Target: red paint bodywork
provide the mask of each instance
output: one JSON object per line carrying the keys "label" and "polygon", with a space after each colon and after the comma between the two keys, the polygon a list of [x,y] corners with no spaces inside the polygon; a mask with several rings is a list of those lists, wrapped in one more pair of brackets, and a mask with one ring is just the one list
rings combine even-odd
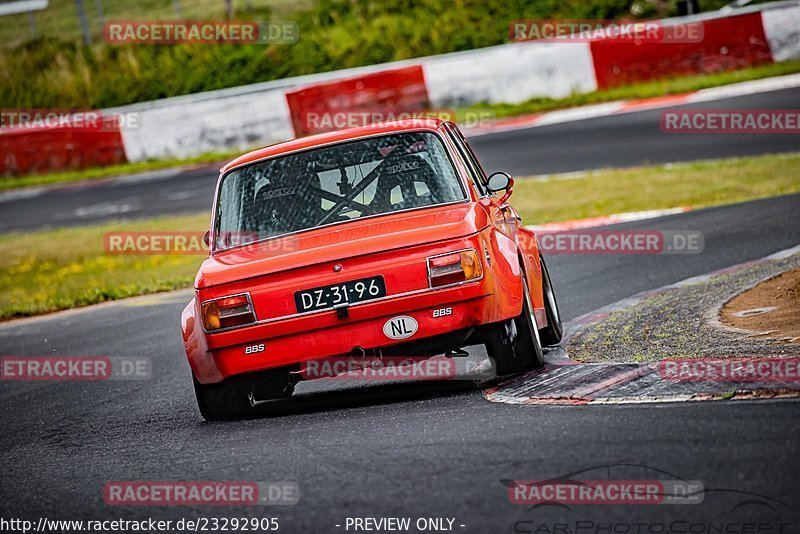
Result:
{"label": "red paint bodywork", "polygon": [[[366,349],[383,348],[510,319],[521,314],[523,293],[520,260],[523,264],[540,328],[546,324],[538,248],[534,233],[522,227],[513,208],[499,205],[498,197],[480,197],[446,130],[455,126],[433,118],[388,123],[317,135],[260,149],[236,159],[223,168],[221,176],[235,168],[270,157],[367,136],[408,131],[427,131],[440,135],[470,196],[466,201],[364,218],[314,229],[240,248],[214,253],[202,264],[195,281],[196,295],[183,311],[181,321],[185,348],[194,376],[203,384],[219,382],[233,375],[300,363],[308,360],[348,354],[357,346]],[[350,305],[348,318],[339,318],[333,309],[297,314],[293,296],[295,291],[376,275],[384,275],[387,291],[386,298]],[[460,285],[438,289],[429,289],[426,257],[467,248],[477,249],[483,266],[483,278]],[[249,291],[258,323],[217,333],[204,332],[199,306],[203,301]],[[393,340],[383,335],[383,326],[389,318],[406,314],[418,320],[418,331],[409,339]],[[453,309],[452,315],[434,318],[432,311],[447,306]],[[265,351],[246,355],[245,346],[264,343]],[[332,268],[337,263],[343,268],[337,272]]]}

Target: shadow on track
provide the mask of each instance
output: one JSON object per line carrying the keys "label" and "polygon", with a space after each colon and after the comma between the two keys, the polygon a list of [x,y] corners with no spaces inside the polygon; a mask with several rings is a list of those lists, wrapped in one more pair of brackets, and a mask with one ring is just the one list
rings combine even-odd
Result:
{"label": "shadow on track", "polygon": [[468,380],[449,381],[437,380],[427,380],[408,383],[377,384],[366,386],[362,385],[331,391],[317,391],[295,394],[290,398],[271,401],[257,407],[253,414],[237,418],[231,418],[226,420],[258,419],[265,417],[280,417],[303,414],[343,410],[360,407],[392,404],[404,402],[434,399],[464,393],[481,391],[481,386],[474,381]]}

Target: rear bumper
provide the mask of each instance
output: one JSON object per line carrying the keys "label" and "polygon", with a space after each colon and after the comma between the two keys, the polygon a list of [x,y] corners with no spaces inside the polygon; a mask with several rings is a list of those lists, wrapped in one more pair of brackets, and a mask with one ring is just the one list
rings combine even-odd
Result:
{"label": "rear bumper", "polygon": [[[338,318],[335,311],[327,310],[314,314],[315,329],[298,332],[292,321],[308,321],[308,316],[258,324],[233,331],[210,335],[203,333],[190,309],[197,306],[194,300],[184,312],[184,331],[193,326],[193,333],[184,339],[190,364],[198,381],[205,384],[218,382],[232,376],[302,363],[309,360],[349,354],[358,347],[366,350],[414,344],[417,349],[425,340],[507,319],[519,313],[520,297],[504,291],[496,291],[496,282],[490,275],[481,280],[449,288],[431,290],[351,307],[348,318]],[[400,340],[390,339],[384,332],[384,326],[388,320],[399,315],[411,316],[419,325],[413,336]],[[246,348],[263,344],[263,350],[250,354],[246,353]]]}

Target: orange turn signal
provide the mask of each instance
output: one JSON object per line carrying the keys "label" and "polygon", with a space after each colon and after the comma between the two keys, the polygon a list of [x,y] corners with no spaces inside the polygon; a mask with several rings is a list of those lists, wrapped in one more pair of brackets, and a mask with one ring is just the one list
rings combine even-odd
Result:
{"label": "orange turn signal", "polygon": [[249,294],[242,294],[219,298],[203,302],[201,307],[202,311],[203,323],[206,331],[210,332],[222,329],[249,324],[255,322],[255,316]]}
{"label": "orange turn signal", "polygon": [[470,280],[481,278],[482,274],[482,267],[477,252],[473,249],[470,249],[427,258],[428,265],[429,283],[430,287],[441,287],[451,285]]}

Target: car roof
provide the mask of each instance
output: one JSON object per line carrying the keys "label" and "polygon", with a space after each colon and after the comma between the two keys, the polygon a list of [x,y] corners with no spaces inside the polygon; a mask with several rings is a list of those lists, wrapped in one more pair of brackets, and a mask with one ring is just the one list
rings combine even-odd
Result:
{"label": "car roof", "polygon": [[436,130],[448,121],[437,118],[417,118],[411,119],[388,121],[312,135],[283,142],[257,149],[240,156],[226,164],[221,170],[222,174],[234,168],[266,158],[292,152],[316,147],[343,141],[387,133],[421,130]]}

